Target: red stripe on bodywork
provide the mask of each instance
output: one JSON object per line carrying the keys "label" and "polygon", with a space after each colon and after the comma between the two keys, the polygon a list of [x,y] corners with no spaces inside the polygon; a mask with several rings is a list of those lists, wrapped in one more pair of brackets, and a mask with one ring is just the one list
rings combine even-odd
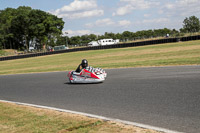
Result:
{"label": "red stripe on bodywork", "polygon": [[94,74],[89,71],[84,69],[85,72],[90,73],[92,78],[96,78],[99,79],[99,77],[98,77]]}

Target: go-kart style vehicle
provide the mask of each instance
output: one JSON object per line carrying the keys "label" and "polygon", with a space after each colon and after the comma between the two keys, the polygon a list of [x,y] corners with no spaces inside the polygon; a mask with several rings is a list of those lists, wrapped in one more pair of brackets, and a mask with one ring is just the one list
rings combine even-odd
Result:
{"label": "go-kart style vehicle", "polygon": [[94,68],[90,67],[92,68],[88,70],[89,69],[81,69],[83,70],[79,73],[78,73],[74,71],[70,71],[68,74],[69,79],[70,83],[99,83],[104,81],[107,76],[107,74],[103,69],[99,68]]}

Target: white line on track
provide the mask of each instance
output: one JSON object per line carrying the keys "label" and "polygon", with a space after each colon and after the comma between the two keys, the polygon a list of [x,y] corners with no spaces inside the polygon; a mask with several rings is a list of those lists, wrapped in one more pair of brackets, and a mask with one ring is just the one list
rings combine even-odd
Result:
{"label": "white line on track", "polygon": [[68,110],[56,108],[55,107],[51,107],[39,105],[25,103],[10,101],[4,100],[0,100],[0,102],[12,103],[20,105],[29,106],[39,108],[48,109],[56,111],[64,112],[68,113],[77,114],[89,117],[105,120],[109,121],[118,122],[125,124],[131,125],[147,129],[150,129],[163,132],[168,133],[183,133],[181,132],[175,131],[163,128],[147,125],[139,123],[127,121],[118,119],[110,118],[102,116],[98,116],[98,115],[91,114],[80,112]]}

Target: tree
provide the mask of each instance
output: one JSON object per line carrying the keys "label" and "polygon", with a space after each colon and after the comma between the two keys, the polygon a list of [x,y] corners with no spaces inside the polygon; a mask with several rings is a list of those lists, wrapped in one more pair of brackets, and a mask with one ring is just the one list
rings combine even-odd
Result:
{"label": "tree", "polygon": [[30,25],[29,29],[30,29],[29,35],[33,38],[33,37],[36,38],[43,47],[44,49],[46,45],[47,44],[51,46],[54,46],[58,37],[58,36],[62,34],[62,30],[64,25],[64,21],[63,23],[62,19],[58,18],[55,16],[40,10],[32,10],[29,14],[30,21]]}
{"label": "tree", "polygon": [[153,30],[148,30],[144,32],[146,33],[145,34],[146,38],[151,38],[153,35]]}
{"label": "tree", "polygon": [[136,39],[137,38],[143,39],[147,37],[145,35],[146,31],[142,30],[144,31],[137,31],[135,35],[136,35]]}
{"label": "tree", "polygon": [[81,38],[80,36],[74,36],[70,38],[70,45],[80,45],[81,41],[80,42]]}
{"label": "tree", "polygon": [[24,43],[25,44],[25,48],[28,49],[29,47],[29,41],[31,40],[30,31],[30,22],[29,13],[31,12],[32,8],[30,7],[20,6],[22,7],[18,7],[16,11],[16,16],[13,18],[12,23],[12,31],[14,35],[20,43]]}
{"label": "tree", "polygon": [[175,30],[177,29],[172,29],[171,34],[170,32],[171,36],[175,37],[179,36],[179,31]]}
{"label": "tree", "polygon": [[54,46],[63,45],[69,45],[70,43],[70,38],[67,36],[62,36],[58,35],[56,38],[56,43],[51,42],[53,43],[47,45],[51,46],[54,47]]}
{"label": "tree", "polygon": [[57,38],[62,34],[62,30],[64,26],[64,21],[56,16],[40,10],[32,9],[31,7],[21,6],[16,9],[11,8],[7,8],[4,10],[0,10],[0,46],[4,48],[27,49],[29,48],[29,44],[34,41],[36,41],[41,45],[56,45]]}
{"label": "tree", "polygon": [[88,35],[82,35],[80,39],[82,40],[80,40],[82,44],[86,44],[90,42],[91,41]]}
{"label": "tree", "polygon": [[188,18],[186,17],[183,22],[183,27],[182,31],[185,31],[190,33],[199,32],[200,30],[200,23],[199,18],[195,17],[196,16],[192,16]]}
{"label": "tree", "polygon": [[[60,37],[62,34],[62,30],[64,27],[64,20],[63,22],[62,18],[58,18],[58,17],[48,13],[44,12],[45,13],[47,14],[45,15],[46,17],[43,22],[43,24],[45,27],[45,33],[43,34],[44,38],[46,35],[48,40],[52,40],[56,41],[59,35]],[[67,42],[67,41],[68,40],[64,41]]]}
{"label": "tree", "polygon": [[117,39],[121,39],[120,40],[122,39],[122,34],[118,33],[115,35],[116,40]]}
{"label": "tree", "polygon": [[6,10],[1,10],[0,13],[0,44],[1,44],[3,48],[12,48],[13,46],[13,41],[14,41],[13,37],[13,33],[11,31],[11,23],[15,15],[15,9],[9,8],[4,9]]}
{"label": "tree", "polygon": [[122,33],[123,39],[127,40],[126,41],[131,39],[132,37],[132,35],[133,33],[129,31],[125,31]]}
{"label": "tree", "polygon": [[109,38],[115,39],[115,34],[111,32],[112,33],[105,32],[104,37],[107,39],[111,39]]}
{"label": "tree", "polygon": [[96,40],[97,38],[98,37],[94,34],[90,34],[88,37],[89,40],[92,41]]}

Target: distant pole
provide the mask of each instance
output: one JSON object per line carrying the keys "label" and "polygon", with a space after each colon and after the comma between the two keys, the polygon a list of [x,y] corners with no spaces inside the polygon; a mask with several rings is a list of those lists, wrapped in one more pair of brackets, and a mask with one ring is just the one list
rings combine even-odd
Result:
{"label": "distant pole", "polygon": [[66,45],[68,49],[68,45],[67,36],[68,32],[65,32],[66,36]]}

